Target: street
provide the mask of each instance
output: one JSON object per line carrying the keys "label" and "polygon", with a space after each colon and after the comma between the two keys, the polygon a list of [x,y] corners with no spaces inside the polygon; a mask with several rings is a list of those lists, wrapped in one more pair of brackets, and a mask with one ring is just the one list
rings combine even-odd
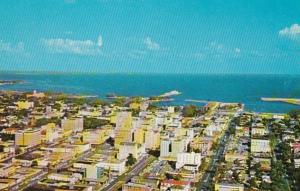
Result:
{"label": "street", "polygon": [[109,184],[109,185],[102,189],[104,191],[115,191],[122,187],[122,185],[128,182],[133,177],[137,175],[149,164],[155,160],[155,159],[153,156],[145,155],[128,171],[130,172],[125,173],[125,177],[124,175],[116,179]]}

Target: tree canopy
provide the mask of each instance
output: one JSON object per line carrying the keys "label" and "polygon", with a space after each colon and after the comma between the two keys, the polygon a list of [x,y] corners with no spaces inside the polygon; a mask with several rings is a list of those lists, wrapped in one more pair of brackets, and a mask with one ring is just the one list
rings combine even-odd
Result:
{"label": "tree canopy", "polygon": [[95,128],[99,127],[109,124],[109,122],[110,121],[101,119],[93,118],[85,118],[84,121],[84,128],[87,129],[97,129]]}
{"label": "tree canopy", "polygon": [[186,117],[195,117],[197,114],[198,109],[197,108],[195,105],[186,105],[188,106],[184,106],[183,110],[182,113],[183,111],[183,116]]}
{"label": "tree canopy", "polygon": [[300,113],[300,110],[292,110],[288,112],[288,113],[291,118],[295,118],[295,119],[299,117]]}
{"label": "tree canopy", "polygon": [[137,159],[136,161],[136,157],[135,159],[131,153],[130,153],[127,158],[126,165],[127,166],[131,166],[136,163]]}

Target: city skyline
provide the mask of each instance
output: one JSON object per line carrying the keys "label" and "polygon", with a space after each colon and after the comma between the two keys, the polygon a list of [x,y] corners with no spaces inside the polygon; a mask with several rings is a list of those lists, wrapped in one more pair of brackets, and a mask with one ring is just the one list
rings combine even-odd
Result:
{"label": "city skyline", "polygon": [[300,191],[300,0],[250,0],[65,0],[10,0],[0,2],[0,190],[11,191],[100,191],[278,191]]}
{"label": "city skyline", "polygon": [[53,1],[20,1],[0,2],[1,29],[0,34],[0,71],[23,71],[80,72],[107,73],[207,73],[226,73],[291,74],[298,74],[300,70],[300,25],[300,3],[295,0],[286,2],[282,1],[266,1],[262,2],[257,0],[251,2],[207,0],[184,2],[180,1],[118,0],[95,0],[91,1],[71,0],[57,0]]}

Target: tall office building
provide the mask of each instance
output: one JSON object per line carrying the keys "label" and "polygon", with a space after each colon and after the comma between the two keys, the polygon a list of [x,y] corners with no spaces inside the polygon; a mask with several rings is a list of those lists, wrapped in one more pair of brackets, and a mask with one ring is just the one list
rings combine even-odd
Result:
{"label": "tall office building", "polygon": [[160,144],[160,155],[161,159],[166,160],[173,160],[175,161],[177,157],[177,154],[185,151],[185,142],[183,138],[179,137],[174,137],[170,138],[162,138]]}
{"label": "tall office building", "polygon": [[132,113],[130,112],[119,112],[117,115],[116,120],[115,137],[115,147],[118,148],[122,142],[132,142],[132,134],[131,130],[132,122]]}
{"label": "tall office building", "polygon": [[24,130],[20,130],[15,133],[15,144],[19,146],[35,146],[41,144],[41,129],[28,129]]}
{"label": "tall office building", "polygon": [[83,127],[84,123],[83,118],[74,118],[66,119],[66,118],[61,121],[61,126],[64,132],[79,132],[83,131]]}

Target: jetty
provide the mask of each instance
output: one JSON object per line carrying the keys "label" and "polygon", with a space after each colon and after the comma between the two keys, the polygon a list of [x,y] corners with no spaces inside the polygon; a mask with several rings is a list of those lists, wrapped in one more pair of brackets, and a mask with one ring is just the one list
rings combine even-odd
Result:
{"label": "jetty", "polygon": [[268,98],[262,97],[261,99],[262,101],[273,102],[280,102],[292,104],[296,105],[300,105],[300,99],[292,98]]}
{"label": "jetty", "polygon": [[181,94],[182,93],[176,90],[172,90],[174,91],[167,92],[157,97],[167,97],[176,96]]}
{"label": "jetty", "polygon": [[189,102],[202,103],[207,103],[211,101],[207,100],[198,100],[190,99],[186,99],[183,101]]}

